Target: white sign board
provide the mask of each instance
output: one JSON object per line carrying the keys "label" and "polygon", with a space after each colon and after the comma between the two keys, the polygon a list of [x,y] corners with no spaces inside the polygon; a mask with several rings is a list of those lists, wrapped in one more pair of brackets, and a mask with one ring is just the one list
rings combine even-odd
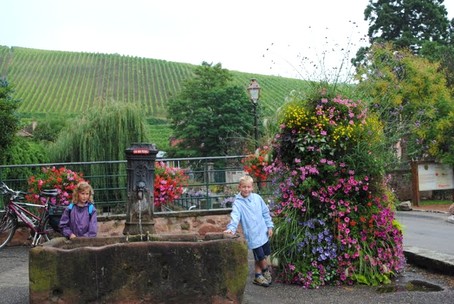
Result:
{"label": "white sign board", "polygon": [[418,164],[419,190],[422,191],[435,190],[439,190],[454,189],[454,181],[453,170],[452,166],[443,164]]}

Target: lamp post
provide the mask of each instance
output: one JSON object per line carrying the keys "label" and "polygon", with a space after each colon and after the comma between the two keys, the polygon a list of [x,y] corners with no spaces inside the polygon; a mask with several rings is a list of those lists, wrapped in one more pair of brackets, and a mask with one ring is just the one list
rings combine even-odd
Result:
{"label": "lamp post", "polygon": [[260,97],[260,93],[261,89],[256,79],[252,78],[250,83],[247,89],[249,97],[253,105],[254,125],[254,133],[255,147],[257,150],[258,146],[258,135],[257,114],[257,109],[258,101]]}

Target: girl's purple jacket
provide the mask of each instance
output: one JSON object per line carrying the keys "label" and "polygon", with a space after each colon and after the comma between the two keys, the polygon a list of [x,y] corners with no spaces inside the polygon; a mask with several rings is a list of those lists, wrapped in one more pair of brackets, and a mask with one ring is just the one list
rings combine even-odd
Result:
{"label": "girl's purple jacket", "polygon": [[60,220],[59,226],[63,235],[68,238],[72,233],[79,237],[96,237],[97,233],[97,216],[96,209],[93,205],[93,211],[91,217],[90,217],[88,209],[88,202],[84,207],[79,207],[76,203],[70,211],[67,207],[63,213]]}

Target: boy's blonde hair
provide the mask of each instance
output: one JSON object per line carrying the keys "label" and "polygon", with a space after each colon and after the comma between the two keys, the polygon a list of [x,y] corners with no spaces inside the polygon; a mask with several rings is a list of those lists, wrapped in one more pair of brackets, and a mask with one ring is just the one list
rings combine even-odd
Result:
{"label": "boy's blonde hair", "polygon": [[252,185],[254,181],[253,178],[249,175],[244,175],[246,176],[242,176],[239,180],[239,185],[246,183],[252,183]]}
{"label": "boy's blonde hair", "polygon": [[88,182],[84,181],[83,182],[79,182],[76,186],[77,187],[73,190],[72,199],[73,197],[73,201],[79,200],[79,192],[86,191],[84,190],[89,190],[90,194],[89,199],[90,202],[93,202],[93,199],[94,191],[92,187]]}

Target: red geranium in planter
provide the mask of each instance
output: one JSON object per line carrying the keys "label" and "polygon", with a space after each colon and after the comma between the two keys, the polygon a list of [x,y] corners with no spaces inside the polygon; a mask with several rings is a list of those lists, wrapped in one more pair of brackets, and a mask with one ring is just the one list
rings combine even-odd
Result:
{"label": "red geranium in planter", "polygon": [[44,167],[40,173],[29,178],[28,183],[29,187],[27,191],[31,194],[26,195],[27,201],[39,204],[46,204],[46,199],[39,196],[40,192],[47,189],[57,189],[58,195],[56,198],[52,198],[51,203],[55,205],[68,205],[72,199],[72,193],[74,189],[79,182],[84,181],[82,173],[78,173],[64,167],[59,168],[53,167]]}

